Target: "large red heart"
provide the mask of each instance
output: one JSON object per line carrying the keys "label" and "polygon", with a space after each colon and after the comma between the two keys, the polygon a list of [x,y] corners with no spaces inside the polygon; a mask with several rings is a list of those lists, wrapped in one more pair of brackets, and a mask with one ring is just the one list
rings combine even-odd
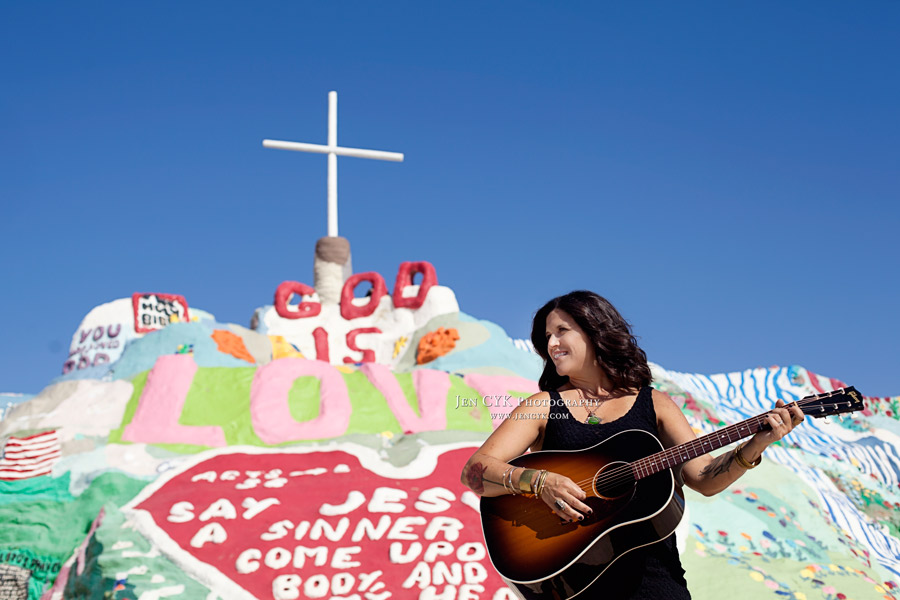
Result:
{"label": "large red heart", "polygon": [[143,533],[189,573],[226,598],[287,600],[292,598],[367,599],[515,599],[486,557],[477,506],[477,497],[459,483],[461,469],[475,448],[471,444],[423,448],[416,460],[400,469],[382,461],[375,450],[345,443],[324,449],[275,450],[252,448],[232,448],[205,453],[150,485],[128,506]]}

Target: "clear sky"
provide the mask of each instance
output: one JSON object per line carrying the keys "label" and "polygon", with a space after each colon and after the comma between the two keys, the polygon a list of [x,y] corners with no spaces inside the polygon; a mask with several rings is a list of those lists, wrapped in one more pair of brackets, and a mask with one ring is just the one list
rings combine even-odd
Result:
{"label": "clear sky", "polygon": [[87,3],[22,1],[0,3],[0,268],[2,323],[0,391],[36,393],[61,371],[73,332],[91,307],[138,291],[177,293],[222,321],[247,325],[255,308],[269,303],[282,280],[312,281],[313,247],[326,232],[326,157],[263,149],[264,137],[325,144],[328,90],[339,91],[339,144],[406,153],[404,164],[339,158],[340,233],[351,240],[354,271],[379,271],[391,286],[403,260],[429,260],[441,284],[454,288],[462,311],[500,324],[512,337],[527,337],[533,312],[550,297],[581,287],[604,294],[630,319],[650,359],[672,370],[708,373],[790,363],[849,382],[868,395],[900,395],[900,76],[900,5],[896,2],[469,2]]}

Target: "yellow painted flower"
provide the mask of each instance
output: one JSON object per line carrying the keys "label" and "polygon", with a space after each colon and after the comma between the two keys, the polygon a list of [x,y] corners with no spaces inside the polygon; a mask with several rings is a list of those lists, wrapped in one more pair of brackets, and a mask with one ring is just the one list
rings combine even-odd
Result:
{"label": "yellow painted flower", "polygon": [[705,545],[699,542],[696,542],[696,549],[701,550],[705,550]]}
{"label": "yellow painted flower", "polygon": [[743,552],[746,552],[750,549],[746,546],[743,545],[739,547],[739,550]]}
{"label": "yellow painted flower", "polygon": [[814,572],[808,568],[804,568],[800,573],[800,576],[804,578],[811,578],[814,576]]}
{"label": "yellow painted flower", "polygon": [[879,585],[875,585],[874,588],[876,592],[883,594],[885,593],[885,591],[883,587]]}
{"label": "yellow painted flower", "polygon": [[794,592],[794,596],[796,600],[807,600],[807,597],[801,592]]}
{"label": "yellow painted flower", "polygon": [[764,576],[760,573],[756,571],[752,571],[748,574],[753,580],[759,582],[764,580]]}

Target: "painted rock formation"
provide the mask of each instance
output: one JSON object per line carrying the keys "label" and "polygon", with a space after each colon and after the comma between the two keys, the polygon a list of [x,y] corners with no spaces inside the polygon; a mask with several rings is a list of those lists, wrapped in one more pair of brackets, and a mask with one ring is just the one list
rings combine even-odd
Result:
{"label": "painted rock formation", "polygon": [[[452,289],[439,285],[434,267],[426,262],[402,263],[390,291],[380,273],[351,273],[349,245],[331,238],[317,245],[314,286],[288,281],[278,287],[273,304],[255,310],[250,328],[220,322],[179,295],[142,293],[95,307],[77,328],[61,375],[36,396],[0,395],[0,598],[43,598],[217,598],[514,599],[486,558],[475,496],[458,482],[465,460],[521,398],[536,392],[541,359],[493,324],[461,313]],[[867,409],[842,420],[808,420],[731,489],[710,499],[687,491],[688,512],[676,535],[694,598],[896,598],[900,579],[900,398],[866,398]],[[794,365],[715,375],[678,373],[653,365],[655,386],[672,395],[698,433],[707,433],[765,411],[778,397],[791,400],[844,386]],[[427,334],[455,331],[431,360],[420,365],[416,354]]]}

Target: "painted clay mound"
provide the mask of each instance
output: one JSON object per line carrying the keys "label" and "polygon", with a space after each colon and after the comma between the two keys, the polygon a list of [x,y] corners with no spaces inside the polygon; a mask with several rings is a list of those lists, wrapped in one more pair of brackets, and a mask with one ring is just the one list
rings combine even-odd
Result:
{"label": "painted clay mound", "polygon": [[[324,246],[317,276],[329,279],[329,286],[284,282],[271,305],[255,310],[251,329],[220,322],[179,295],[141,293],[94,308],[76,331],[62,375],[36,397],[0,395],[0,441],[5,449],[0,480],[0,596],[18,598],[488,598],[513,598],[489,563],[481,538],[477,498],[458,481],[465,459],[524,397],[536,392],[541,360],[497,326],[461,313],[452,290],[438,285],[434,268],[426,263],[403,263],[391,291],[378,273],[347,275],[338,250]],[[809,419],[729,490],[710,499],[688,491],[688,512],[676,535],[694,598],[896,598],[900,569],[900,425],[896,398],[867,398],[867,410],[842,419]],[[655,384],[677,402],[699,435],[766,411],[777,398],[792,400],[844,386],[795,366],[713,375],[678,373],[653,365]],[[420,365],[417,357],[433,332],[441,332],[434,359]],[[356,289],[364,284],[371,290],[357,298]]]}

